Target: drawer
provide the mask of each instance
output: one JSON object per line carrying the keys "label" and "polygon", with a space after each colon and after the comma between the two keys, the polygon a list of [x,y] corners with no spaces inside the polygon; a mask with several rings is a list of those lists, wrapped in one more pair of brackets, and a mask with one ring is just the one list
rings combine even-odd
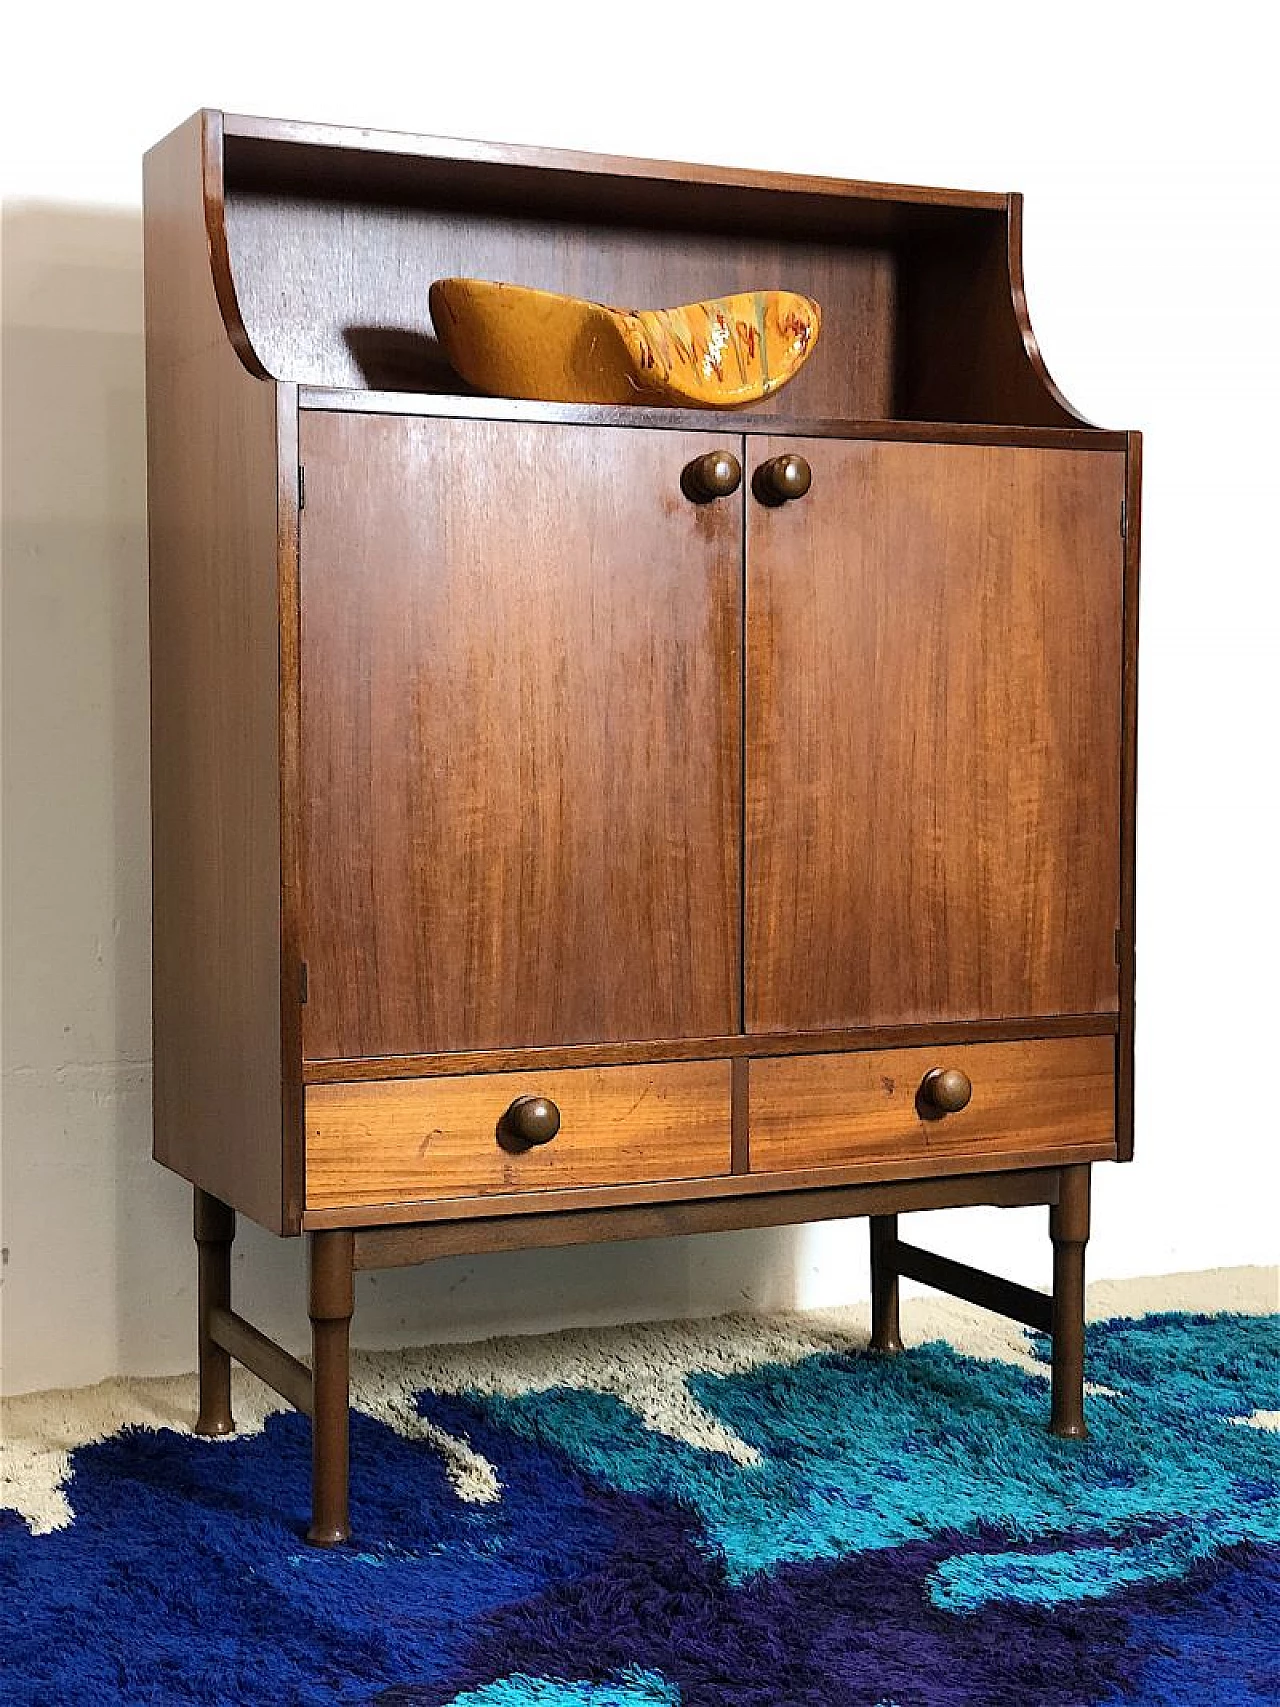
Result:
{"label": "drawer", "polygon": [[[306,1091],[306,1207],[310,1209],[695,1178],[730,1172],[730,1064],[716,1061],[495,1074],[313,1086]],[[559,1114],[560,1128],[548,1142],[526,1142],[504,1116],[521,1097],[551,1099]]]}
{"label": "drawer", "polygon": [[[750,1161],[753,1173],[936,1159],[959,1165],[965,1159],[1006,1158],[1012,1167],[1025,1155],[1084,1149],[1104,1158],[1114,1151],[1114,1038],[1092,1037],[759,1059],[751,1062],[749,1083]],[[963,1072],[973,1088],[966,1107],[943,1113],[921,1094],[927,1076],[937,1068]]]}

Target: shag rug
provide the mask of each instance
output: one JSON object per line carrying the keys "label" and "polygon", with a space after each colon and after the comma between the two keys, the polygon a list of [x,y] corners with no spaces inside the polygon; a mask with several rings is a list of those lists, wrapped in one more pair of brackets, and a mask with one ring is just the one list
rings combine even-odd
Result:
{"label": "shag rug", "polygon": [[[1047,1436],[1047,1345],[1036,1336],[943,1300],[904,1305],[904,1357],[869,1355],[861,1312],[704,1320],[360,1356],[352,1431],[353,1545],[330,1553],[305,1546],[310,1428],[246,1375],[237,1390],[239,1435],[216,1442],[191,1436],[192,1380],[129,1382],[9,1401],[0,1512],[0,1700],[25,1704],[362,1702],[404,1707],[1069,1707],[1106,1703],[1274,1706],[1280,1698],[1280,1369],[1273,1276],[1236,1270],[1234,1309],[1137,1315],[1127,1292],[1092,1293],[1087,1444]],[[1180,1301],[1202,1305],[1188,1276]]]}

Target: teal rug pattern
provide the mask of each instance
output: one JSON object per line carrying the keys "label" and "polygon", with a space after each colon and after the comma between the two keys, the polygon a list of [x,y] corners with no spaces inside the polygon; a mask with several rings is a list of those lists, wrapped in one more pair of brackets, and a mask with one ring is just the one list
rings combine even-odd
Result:
{"label": "teal rug pattern", "polygon": [[352,1421],[353,1544],[329,1554],[304,1546],[310,1437],[305,1420],[274,1410],[230,1441],[202,1441],[177,1428],[124,1426],[55,1459],[14,1458],[0,1509],[0,1702],[365,1702],[397,1707],[1085,1707],[1272,1707],[1280,1701],[1280,1334],[1275,1316],[1177,1314],[1096,1322],[1088,1329],[1088,1442],[1060,1442],[1047,1435],[1047,1344],[1012,1328],[1002,1355],[982,1356],[936,1339],[892,1359],[869,1354],[851,1334],[745,1317],[455,1348],[446,1365],[369,1358],[365,1400]]}

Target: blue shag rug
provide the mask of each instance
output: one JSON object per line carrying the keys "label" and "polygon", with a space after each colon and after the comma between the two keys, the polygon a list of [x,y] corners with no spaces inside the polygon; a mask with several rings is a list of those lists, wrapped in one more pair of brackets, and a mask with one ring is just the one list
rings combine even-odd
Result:
{"label": "blue shag rug", "polygon": [[0,1700],[34,1707],[113,1703],[374,1703],[390,1707],[1077,1707],[1093,1705],[1274,1707],[1280,1700],[1280,1352],[1274,1317],[1167,1314],[1090,1325],[1087,1444],[1048,1437],[1044,1341],[1013,1328],[990,1356],[936,1340],[889,1360],[862,1351],[851,1330],[799,1316],[656,1325],[362,1358],[352,1434],[353,1545],[328,1554],[305,1546],[310,1428],[245,1384],[240,1435],[220,1442],[126,1420],[163,1409],[157,1383],[86,1391],[99,1422],[63,1415],[77,1395],[62,1395],[11,1436],[0,1508]]}

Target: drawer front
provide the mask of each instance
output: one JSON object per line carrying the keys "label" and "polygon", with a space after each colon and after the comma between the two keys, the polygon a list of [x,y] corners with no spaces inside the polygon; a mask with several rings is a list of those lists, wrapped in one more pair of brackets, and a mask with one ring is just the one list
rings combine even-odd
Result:
{"label": "drawer front", "polygon": [[[718,1061],[494,1074],[308,1087],[306,1095],[306,1207],[313,1209],[683,1179],[728,1174],[731,1160],[729,1063]],[[547,1142],[525,1145],[502,1118],[519,1097],[550,1099],[559,1110],[560,1130]]]}
{"label": "drawer front", "polygon": [[[957,1165],[967,1158],[1007,1157],[1011,1166],[1024,1154],[1089,1149],[1101,1158],[1114,1152],[1114,1038],[1092,1037],[761,1059],[751,1062],[749,1088],[751,1171],[757,1173],[934,1159]],[[934,1068],[957,1069],[973,1084],[969,1104],[956,1112],[942,1113],[925,1101],[920,1090]]]}

